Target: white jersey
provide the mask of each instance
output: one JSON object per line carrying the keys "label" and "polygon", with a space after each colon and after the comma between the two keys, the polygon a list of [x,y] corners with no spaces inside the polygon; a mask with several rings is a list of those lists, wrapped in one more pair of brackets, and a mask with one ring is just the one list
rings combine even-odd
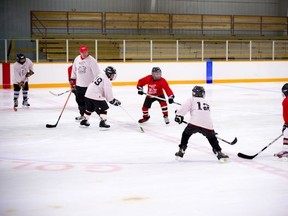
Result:
{"label": "white jersey", "polygon": [[82,87],[88,87],[88,86],[95,78],[100,72],[100,69],[96,60],[96,59],[89,55],[84,59],[83,60],[79,54],[74,60],[72,68],[71,79],[76,79],[76,85]]}
{"label": "white jersey", "polygon": [[85,96],[87,98],[89,98],[95,100],[105,100],[105,99],[109,102],[113,100],[114,99],[112,91],[112,84],[110,80],[105,73],[101,73],[95,78],[94,82],[90,83],[86,91]]}
{"label": "white jersey", "polygon": [[191,116],[189,122],[190,123],[197,126],[208,129],[213,130],[213,125],[211,117],[209,105],[204,98],[198,97],[191,97],[183,104],[181,106],[177,111],[176,114],[177,115],[185,116],[189,111]]}
{"label": "white jersey", "polygon": [[27,72],[32,71],[34,71],[33,66],[33,65],[32,61],[28,58],[26,58],[26,60],[24,64],[21,64],[17,62],[14,63],[14,71],[12,80],[13,84],[18,84],[23,81],[24,82],[28,82],[28,77],[26,77]]}

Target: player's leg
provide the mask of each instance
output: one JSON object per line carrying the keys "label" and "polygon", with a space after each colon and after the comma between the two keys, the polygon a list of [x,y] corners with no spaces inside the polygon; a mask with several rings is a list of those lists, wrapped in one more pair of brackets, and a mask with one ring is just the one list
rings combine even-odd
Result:
{"label": "player's leg", "polygon": [[20,88],[21,89],[19,85],[17,84],[13,84],[14,94],[13,99],[14,103],[14,107],[18,107],[18,100],[20,92]]}
{"label": "player's leg", "polygon": [[26,107],[29,107],[30,105],[28,102],[28,95],[29,87],[28,82],[25,82],[23,87],[22,88],[23,100],[22,105]]}

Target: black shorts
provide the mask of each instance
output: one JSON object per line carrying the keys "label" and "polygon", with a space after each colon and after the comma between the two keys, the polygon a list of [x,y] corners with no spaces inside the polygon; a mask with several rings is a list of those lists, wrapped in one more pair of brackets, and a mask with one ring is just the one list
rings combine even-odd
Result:
{"label": "black shorts", "polygon": [[[20,85],[16,84],[13,84],[14,91],[20,91],[21,89]],[[28,82],[25,82],[23,87],[22,90],[24,90],[28,91],[29,89],[29,87]]]}
{"label": "black shorts", "polygon": [[[152,103],[156,101],[158,101],[160,104],[162,101],[164,101],[156,98],[155,98],[147,96],[145,99],[143,106],[149,108],[151,108]],[[165,99],[165,96],[163,95],[159,95],[161,96],[156,96],[164,99]]]}
{"label": "black shorts", "polygon": [[109,107],[106,101],[104,99],[103,101],[95,100],[89,98],[85,98],[86,108],[87,111],[91,112],[91,113],[95,111],[98,114],[106,113],[104,112],[109,109]]}
{"label": "black shorts", "polygon": [[186,128],[184,130],[185,133],[191,136],[192,134],[199,133],[203,135],[208,139],[215,137],[215,135],[216,135],[214,130],[211,130],[197,126],[196,125],[188,124]]}

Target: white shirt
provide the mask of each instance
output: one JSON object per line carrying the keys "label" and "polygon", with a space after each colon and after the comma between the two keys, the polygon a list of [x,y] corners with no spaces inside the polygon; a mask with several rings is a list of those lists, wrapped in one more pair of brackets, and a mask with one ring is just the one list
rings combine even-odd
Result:
{"label": "white shirt", "polygon": [[27,72],[32,71],[34,71],[33,66],[33,65],[32,61],[28,58],[26,58],[26,60],[24,64],[21,64],[17,62],[14,63],[14,71],[12,79],[13,84],[18,84],[23,81],[24,82],[28,82],[28,77],[26,77]]}
{"label": "white shirt", "polygon": [[85,96],[87,98],[89,98],[95,100],[105,100],[105,99],[109,102],[113,100],[114,99],[112,89],[112,84],[110,80],[107,76],[106,74],[101,72],[95,79],[94,82],[90,83],[86,91]]}
{"label": "white shirt", "polygon": [[72,68],[71,78],[74,79],[76,79],[76,85],[82,87],[87,87],[95,78],[100,72],[100,69],[96,60],[96,59],[89,55],[84,59],[83,60],[79,54],[74,60],[74,62]]}
{"label": "white shirt", "polygon": [[190,123],[197,126],[208,129],[213,130],[213,125],[209,107],[209,105],[204,98],[196,97],[191,97],[183,104],[181,106],[177,111],[176,114],[177,115],[185,116],[189,111],[191,116],[189,122]]}

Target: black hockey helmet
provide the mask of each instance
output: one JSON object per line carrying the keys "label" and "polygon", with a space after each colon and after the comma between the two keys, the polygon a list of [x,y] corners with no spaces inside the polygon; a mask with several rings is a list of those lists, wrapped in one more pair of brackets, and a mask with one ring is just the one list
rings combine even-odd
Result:
{"label": "black hockey helmet", "polygon": [[285,95],[287,98],[288,94],[288,83],[284,84],[281,90],[284,96]]}
{"label": "black hockey helmet", "polygon": [[201,86],[194,86],[194,88],[192,90],[192,95],[195,97],[200,97],[204,98],[205,96],[205,89]]}
{"label": "black hockey helmet", "polygon": [[152,70],[152,76],[154,80],[157,80],[161,78],[162,74],[162,72],[160,68],[158,67],[153,67]]}
{"label": "black hockey helmet", "polygon": [[116,71],[116,69],[111,66],[108,66],[105,70],[104,69],[105,73],[107,76],[111,81],[115,80],[117,76]]}
{"label": "black hockey helmet", "polygon": [[24,54],[20,53],[19,52],[16,56],[16,61],[21,64],[24,64],[26,62],[26,58]]}

